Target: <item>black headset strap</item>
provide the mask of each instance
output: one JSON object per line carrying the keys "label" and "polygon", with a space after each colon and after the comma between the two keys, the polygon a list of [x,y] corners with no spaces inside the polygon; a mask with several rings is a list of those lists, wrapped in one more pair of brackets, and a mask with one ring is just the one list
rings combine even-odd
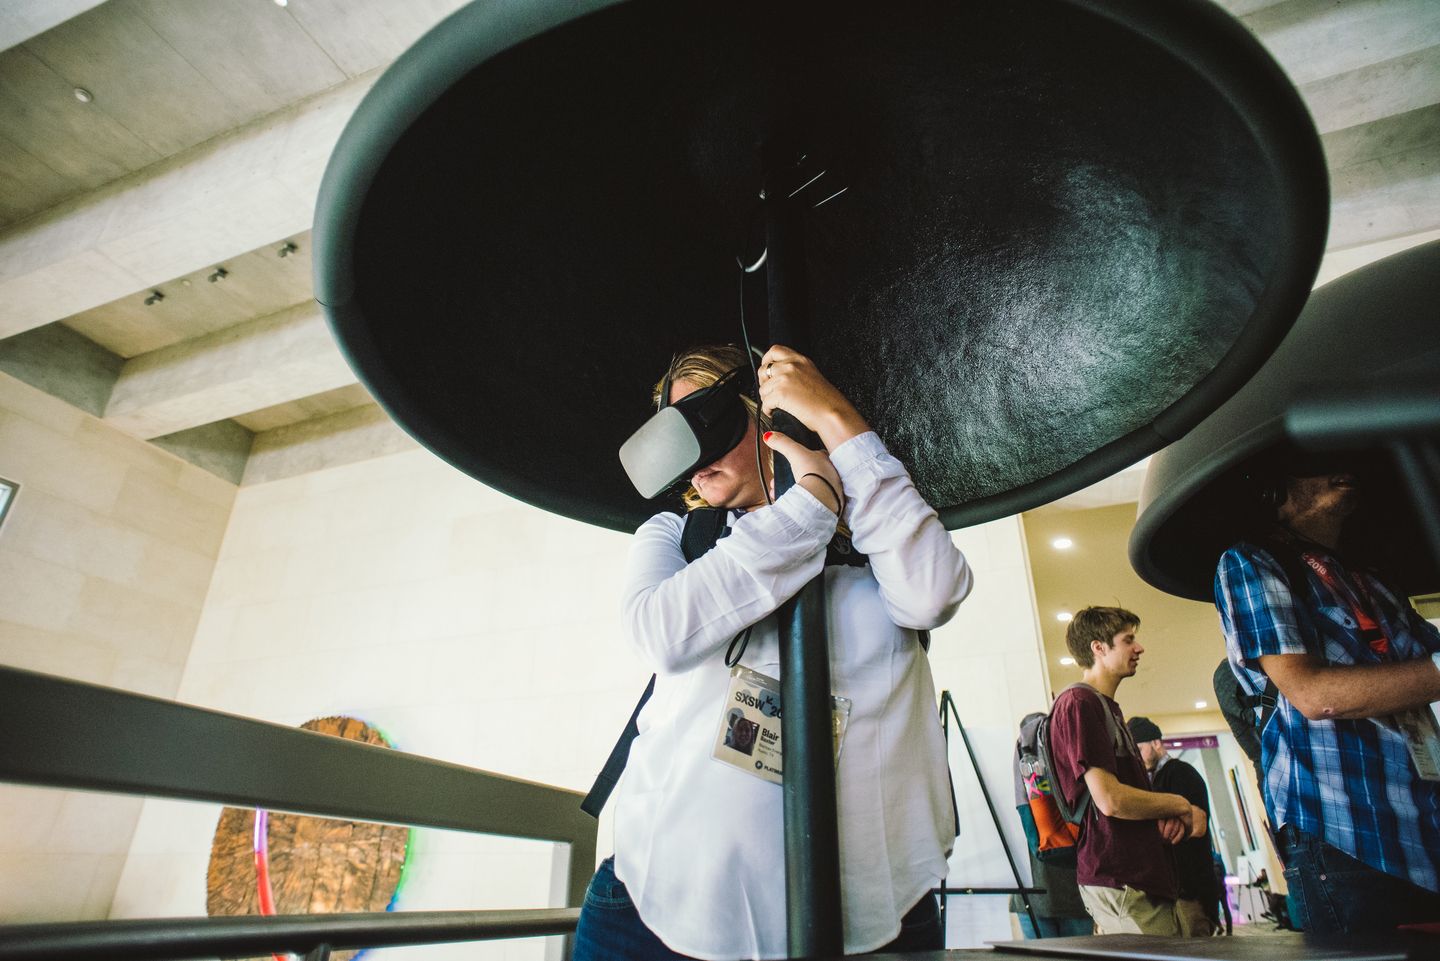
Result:
{"label": "black headset strap", "polygon": [[748,371],[748,365],[734,368],[724,373],[711,385],[705,389],[708,393],[695,411],[695,415],[700,422],[708,426],[719,410],[723,410],[732,393],[737,396],[744,391],[744,387],[737,383],[732,386],[732,382],[741,371]]}
{"label": "black headset strap", "polygon": [[[712,401],[713,396],[721,392],[714,389],[724,386],[737,374],[750,369],[748,364],[738,366],[722,374],[715,382],[704,389],[714,393],[701,404],[701,410],[705,410]],[[659,406],[661,410],[671,405],[670,394],[674,383],[673,363],[667,371],[662,381]],[[741,386],[740,390],[747,394],[751,393]]]}

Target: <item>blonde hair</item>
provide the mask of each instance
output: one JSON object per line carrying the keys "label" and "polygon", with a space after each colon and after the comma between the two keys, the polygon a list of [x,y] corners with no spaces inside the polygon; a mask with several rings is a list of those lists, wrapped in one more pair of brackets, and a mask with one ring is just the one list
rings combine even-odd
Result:
{"label": "blonde hair", "polygon": [[[658,411],[662,406],[662,392],[668,382],[686,381],[699,389],[711,386],[727,372],[737,367],[749,365],[743,348],[733,345],[709,345],[696,347],[677,355],[673,358],[665,376],[654,385],[651,399]],[[687,511],[712,506],[691,485],[681,496]],[[758,407],[752,398],[742,394],[741,398],[753,421]],[[762,412],[760,416],[760,431],[770,430],[770,418]],[[741,374],[744,379],[749,380],[748,374]]]}

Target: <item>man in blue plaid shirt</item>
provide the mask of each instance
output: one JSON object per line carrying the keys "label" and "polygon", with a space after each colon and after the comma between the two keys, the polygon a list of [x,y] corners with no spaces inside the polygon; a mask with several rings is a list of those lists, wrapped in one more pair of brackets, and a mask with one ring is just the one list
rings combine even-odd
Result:
{"label": "man in blue plaid shirt", "polygon": [[1340,465],[1293,460],[1275,481],[1275,524],[1222,555],[1214,587],[1231,667],[1245,693],[1257,697],[1267,689],[1279,696],[1261,734],[1265,800],[1301,928],[1316,932],[1393,930],[1399,924],[1440,921],[1440,781],[1422,778],[1421,767],[1436,775],[1422,752],[1419,768],[1397,722],[1421,722],[1440,695],[1440,633],[1371,574],[1346,561],[1340,550],[1342,526],[1358,505],[1357,478]]}

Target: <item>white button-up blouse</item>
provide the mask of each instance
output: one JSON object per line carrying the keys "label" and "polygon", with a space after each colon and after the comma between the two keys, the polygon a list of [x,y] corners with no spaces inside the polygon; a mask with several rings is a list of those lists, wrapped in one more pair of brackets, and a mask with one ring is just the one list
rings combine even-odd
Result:
{"label": "white button-up blouse", "polygon": [[[626,885],[642,919],[673,951],[707,960],[786,957],[782,788],[711,758],[730,680],[723,656],[732,638],[749,624],[756,625],[742,664],[772,677],[780,676],[775,610],[821,570],[837,518],[809,493],[796,485],[772,506],[732,516],[733,532],[688,566],[679,547],[684,519],[669,513],[654,516],[638,530],[628,557],[623,602],[626,633],[639,658],[658,674],[653,695],[638,718],[639,731],[614,797],[616,874]],[[869,555],[870,566],[825,568],[833,693],[851,699],[852,708],[837,771],[845,952],[871,951],[897,937],[903,914],[944,877],[956,830],[933,681],[916,632],[948,622],[971,588],[972,574],[931,507],[917,494],[906,471],[871,432],[839,445],[830,456],[842,479],[854,549]]]}

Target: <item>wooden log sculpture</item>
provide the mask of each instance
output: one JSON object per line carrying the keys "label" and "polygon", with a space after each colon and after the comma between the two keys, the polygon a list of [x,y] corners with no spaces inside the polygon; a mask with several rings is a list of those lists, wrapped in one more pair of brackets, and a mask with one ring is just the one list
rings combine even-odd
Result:
{"label": "wooden log sculpture", "polygon": [[[276,914],[312,914],[385,911],[396,894],[405,860],[409,836],[408,827],[279,813],[268,814],[268,843],[271,886]],[[207,914],[211,916],[260,915],[254,841],[255,809],[224,808],[214,838],[207,876]],[[380,732],[356,719],[336,716],[307,721],[301,728],[384,747],[390,746]],[[331,959],[349,961],[358,951],[332,952]]]}

